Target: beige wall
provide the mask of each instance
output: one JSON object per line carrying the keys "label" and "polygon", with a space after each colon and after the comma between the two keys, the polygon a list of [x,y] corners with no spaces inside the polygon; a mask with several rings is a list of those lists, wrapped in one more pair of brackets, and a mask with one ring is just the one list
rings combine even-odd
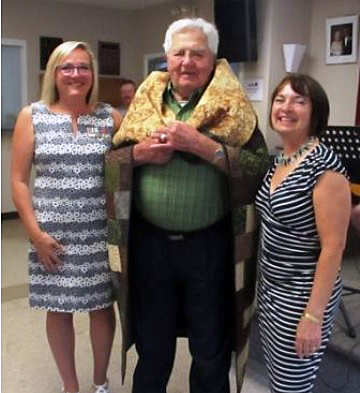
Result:
{"label": "beige wall", "polygon": [[[166,4],[164,5],[157,6],[141,11],[138,24],[140,25],[143,32],[142,41],[142,45],[143,55],[155,53],[162,53],[163,49],[162,45],[164,40],[164,34],[168,25],[174,20],[174,18],[171,13],[171,5]],[[197,15],[202,17],[210,21],[213,21],[213,0],[195,0],[195,6]]]}
{"label": "beige wall", "polygon": [[325,88],[329,96],[331,109],[330,118],[330,124],[335,125],[354,125],[355,120],[357,93],[359,82],[359,70],[360,72],[359,53],[357,63],[335,64],[325,65],[325,50],[326,44],[325,27],[326,19],[331,18],[349,15],[360,14],[360,0],[313,0],[310,43],[308,72],[320,82]]}
{"label": "beige wall", "polygon": [[[65,40],[80,40],[87,41],[91,46],[96,54],[98,41],[109,41],[120,42],[121,48],[121,75],[133,79],[139,84],[143,78],[143,60],[145,54],[162,52],[162,44],[166,28],[173,19],[169,5],[157,6],[143,11],[128,11],[63,3],[49,2],[45,0],[2,0],[2,38],[22,39],[27,41],[28,60],[28,102],[33,102],[39,98],[39,75],[40,63],[39,36],[61,37]],[[1,212],[7,212],[16,211],[11,199],[10,186],[10,162],[11,134],[2,134],[1,160],[2,164],[2,179]],[[199,14],[205,18],[213,20],[212,3],[207,0],[196,0],[196,8]]]}
{"label": "beige wall", "polygon": [[[269,128],[267,120],[269,110],[268,99],[274,87],[284,74],[285,70],[282,49],[282,43],[299,42],[307,44],[307,50],[299,71],[308,73],[320,81],[328,93],[331,103],[330,124],[354,125],[357,89],[359,82],[359,62],[340,65],[325,65],[325,23],[327,18],[356,14],[360,14],[360,0],[257,0],[258,17],[258,62],[245,64],[241,69],[240,78],[263,78],[264,82],[263,101],[253,103],[258,115],[260,128],[265,135],[269,148],[273,149],[279,141]],[[38,99],[39,91],[39,36],[58,36],[64,39],[81,39],[89,42],[96,52],[97,40],[121,42],[121,74],[141,82],[143,75],[143,59],[145,54],[162,52],[162,46],[165,29],[172,19],[169,5],[163,5],[140,11],[124,11],[39,0],[2,0],[2,38],[26,39],[28,47],[28,96],[30,102]],[[14,211],[9,189],[10,135],[2,135],[2,212]],[[196,0],[197,15],[213,21],[213,0]]]}
{"label": "beige wall", "polygon": [[282,48],[282,43],[302,43],[308,46],[299,70],[312,76],[320,82],[328,93],[331,109],[329,124],[334,125],[354,125],[355,119],[357,94],[359,83],[359,72],[360,68],[359,55],[356,63],[350,63],[338,65],[326,65],[325,60],[326,32],[325,25],[328,18],[360,14],[360,4],[359,0],[267,0],[257,0],[258,10],[258,38],[259,58],[257,64],[246,64],[243,77],[260,77],[265,79],[264,92],[265,101],[253,104],[259,116],[259,125],[265,135],[270,151],[280,142],[276,134],[268,127],[269,99],[272,91],[276,85],[285,73],[285,69]]}
{"label": "beige wall", "polygon": [[[262,62],[265,67],[263,70],[266,89],[264,93],[264,101],[257,105],[260,127],[265,135],[267,143],[270,149],[273,149],[275,145],[279,144],[280,140],[274,132],[268,127],[269,103],[269,99],[274,88],[285,74],[285,66],[282,47],[283,43],[300,43],[307,44],[310,36],[311,6],[312,0],[304,0],[300,1],[294,0],[261,0],[263,8],[266,3],[266,7],[262,12],[264,13],[262,21],[266,20],[266,30],[262,31],[263,45],[259,42],[265,61]],[[300,66],[299,72],[305,72],[306,57]],[[259,24],[260,29],[263,24]]]}
{"label": "beige wall", "polygon": [[99,7],[89,7],[64,2],[64,3],[42,0],[2,0],[2,38],[13,38],[26,40],[28,48],[28,91],[29,103],[39,98],[39,81],[40,59],[39,36],[61,37],[65,40],[78,40],[87,41],[97,54],[97,41],[110,41],[119,42],[121,46],[121,75],[139,80],[142,76],[142,64],[140,59],[142,52],[142,36],[141,31],[138,27],[138,19],[137,12],[113,10]]}
{"label": "beige wall", "polygon": [[2,132],[1,139],[1,213],[8,212],[12,212],[16,210],[13,204],[11,199],[10,182],[10,159],[11,137],[7,132],[4,136]]}
{"label": "beige wall", "polygon": [[[130,11],[121,11],[98,7],[89,7],[68,3],[50,2],[46,0],[2,0],[2,38],[9,38],[26,40],[28,59],[27,67],[28,81],[27,87],[28,91],[28,102],[38,101],[39,95],[40,55],[39,36],[61,37],[65,40],[86,40],[97,54],[97,41],[110,41],[119,42],[121,47],[121,75],[140,82],[143,76],[142,67],[142,39],[143,35],[138,22],[138,12]],[[1,212],[15,211],[10,194],[10,155],[11,135],[2,133],[1,159],[2,163],[2,179]]]}

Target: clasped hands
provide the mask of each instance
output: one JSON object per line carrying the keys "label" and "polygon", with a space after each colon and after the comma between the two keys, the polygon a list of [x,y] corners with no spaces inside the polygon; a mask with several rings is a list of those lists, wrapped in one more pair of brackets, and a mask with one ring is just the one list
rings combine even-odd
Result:
{"label": "clasped hands", "polygon": [[149,137],[134,146],[133,155],[136,164],[142,164],[150,163],[155,164],[165,164],[170,160],[174,151],[176,150],[194,153],[196,152],[196,147],[199,143],[202,136],[197,129],[183,122],[175,121],[166,126],[161,127],[153,131]]}

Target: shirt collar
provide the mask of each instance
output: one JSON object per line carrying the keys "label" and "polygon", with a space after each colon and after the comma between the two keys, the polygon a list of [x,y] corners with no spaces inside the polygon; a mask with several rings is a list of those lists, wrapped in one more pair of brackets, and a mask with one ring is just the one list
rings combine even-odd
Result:
{"label": "shirt collar", "polygon": [[[206,86],[195,90],[191,95],[187,101],[187,104],[196,105],[200,98],[206,88]],[[174,91],[175,90],[173,85],[171,81],[169,81],[166,88],[165,92],[168,97],[171,97],[171,100],[176,102],[179,106],[181,106],[179,101],[175,98]]]}

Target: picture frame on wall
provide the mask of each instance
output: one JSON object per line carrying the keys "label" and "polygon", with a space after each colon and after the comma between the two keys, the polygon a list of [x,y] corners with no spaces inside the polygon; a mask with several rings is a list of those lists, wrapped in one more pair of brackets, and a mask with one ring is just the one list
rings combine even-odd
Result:
{"label": "picture frame on wall", "polygon": [[145,78],[153,71],[165,71],[167,70],[167,66],[166,57],[164,53],[155,53],[153,54],[148,54],[144,55],[144,78]]}
{"label": "picture frame on wall", "polygon": [[358,43],[358,23],[359,15],[350,15],[341,17],[326,19],[326,64],[334,64],[351,63],[357,61]]}
{"label": "picture frame on wall", "polygon": [[42,71],[46,69],[46,66],[49,58],[53,50],[59,45],[63,42],[63,39],[59,37],[55,37],[41,36],[40,39],[40,70]]}
{"label": "picture frame on wall", "polygon": [[98,41],[98,54],[99,74],[107,76],[120,76],[120,43],[116,42],[112,42]]}

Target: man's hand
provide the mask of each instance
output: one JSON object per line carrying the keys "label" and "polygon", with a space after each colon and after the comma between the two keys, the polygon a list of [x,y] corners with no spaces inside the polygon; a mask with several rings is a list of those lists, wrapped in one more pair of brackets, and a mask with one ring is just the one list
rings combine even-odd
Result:
{"label": "man's hand", "polygon": [[171,146],[175,150],[183,151],[192,153],[196,154],[197,150],[196,148],[200,143],[202,135],[198,131],[197,129],[183,122],[179,121],[172,122],[168,126],[160,128],[153,132],[152,137],[154,139],[161,143]]}
{"label": "man's hand", "polygon": [[151,136],[151,137],[144,140],[134,146],[133,153],[133,157],[136,165],[151,164],[155,164],[162,165],[168,162],[173,154],[174,148],[166,143],[160,142],[159,135],[164,134],[162,133],[156,134]]}
{"label": "man's hand", "polygon": [[181,151],[193,154],[212,164],[217,166],[221,170],[227,173],[227,168],[225,159],[219,160],[214,164],[214,154],[221,146],[220,144],[197,130],[197,129],[183,122],[175,121],[164,127],[159,128],[152,133],[151,138],[156,143],[161,143],[164,147],[168,146],[173,150]]}

